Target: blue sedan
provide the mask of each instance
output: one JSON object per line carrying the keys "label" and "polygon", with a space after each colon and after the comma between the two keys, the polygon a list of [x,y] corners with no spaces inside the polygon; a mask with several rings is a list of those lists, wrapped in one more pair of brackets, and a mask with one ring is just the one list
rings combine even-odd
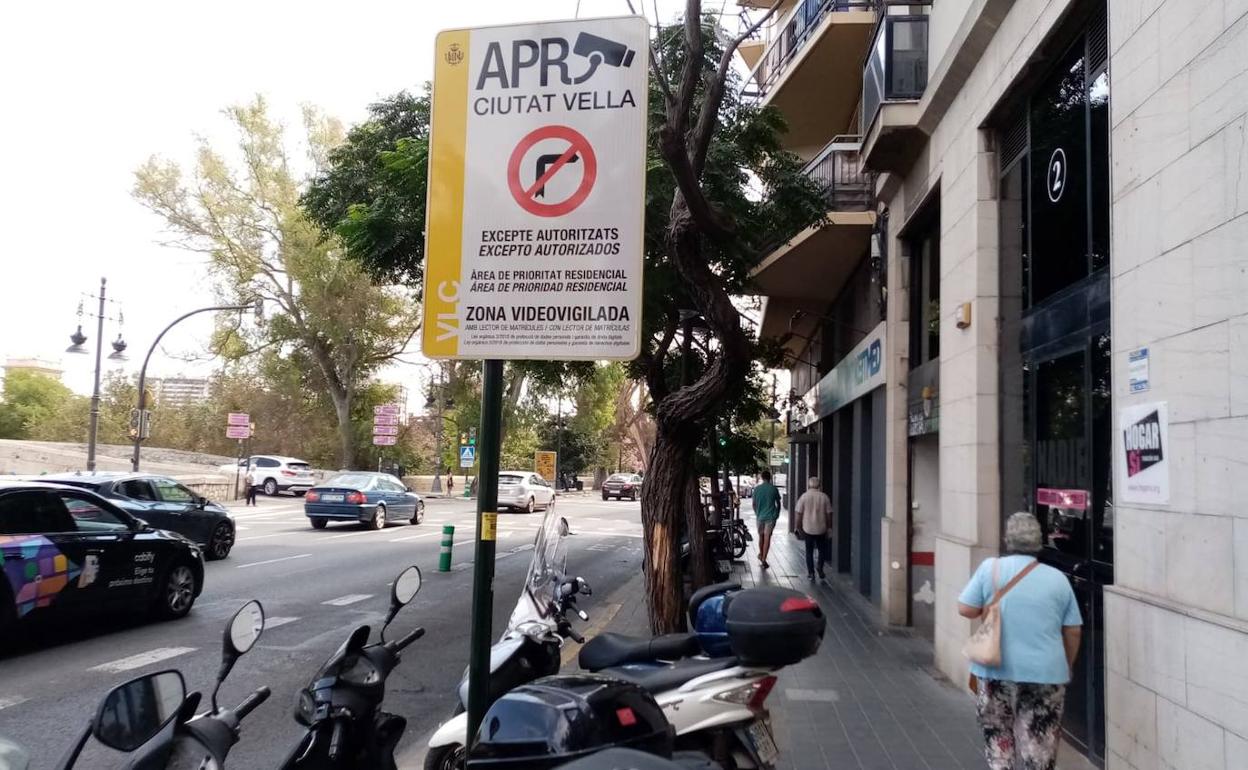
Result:
{"label": "blue sedan", "polygon": [[361,522],[375,530],[381,529],[392,519],[418,524],[423,520],[425,504],[421,496],[410,490],[397,478],[388,474],[368,472],[349,472],[340,474],[310,489],[304,497],[305,514],[315,529],[324,529],[331,520]]}

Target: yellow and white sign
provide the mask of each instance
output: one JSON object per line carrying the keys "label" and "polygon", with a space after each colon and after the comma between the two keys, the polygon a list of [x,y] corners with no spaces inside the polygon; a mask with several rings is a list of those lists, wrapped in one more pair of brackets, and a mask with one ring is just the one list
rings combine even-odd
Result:
{"label": "yellow and white sign", "polygon": [[537,451],[535,454],[535,470],[544,480],[553,482],[556,471],[557,453],[552,451]]}
{"label": "yellow and white sign", "polygon": [[445,31],[437,36],[430,152],[424,306],[423,353],[432,358],[583,360],[634,358],[640,350],[646,142],[648,29],[644,18],[635,16]]}

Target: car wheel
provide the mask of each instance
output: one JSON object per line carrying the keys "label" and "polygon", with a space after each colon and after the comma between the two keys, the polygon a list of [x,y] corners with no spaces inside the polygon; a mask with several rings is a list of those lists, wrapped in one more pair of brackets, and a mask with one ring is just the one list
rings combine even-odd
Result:
{"label": "car wheel", "polygon": [[9,651],[16,637],[17,623],[16,607],[6,581],[0,577],[0,651]]}
{"label": "car wheel", "polygon": [[264,493],[268,496],[276,496],[278,493],[278,487],[274,479],[270,478],[265,481],[263,487]]}
{"label": "car wheel", "polygon": [[167,571],[160,586],[159,593],[155,600],[157,615],[165,619],[175,619],[183,617],[190,611],[195,599],[196,579],[191,566],[184,562],[177,562]]}
{"label": "car wheel", "polygon": [[214,529],[208,545],[208,554],[210,558],[216,560],[225,559],[231,550],[235,539],[233,527],[226,521],[221,521]]}
{"label": "car wheel", "polygon": [[531,496],[528,500],[525,509],[525,514],[531,514],[535,511],[536,507],[535,499]]}
{"label": "car wheel", "polygon": [[427,753],[424,763],[424,770],[462,770],[465,766],[465,748],[457,743],[432,749]]}
{"label": "car wheel", "polygon": [[373,530],[380,530],[384,528],[386,524],[386,508],[384,504],[378,504],[374,513],[369,522],[369,528]]}
{"label": "car wheel", "polygon": [[410,521],[411,524],[416,525],[420,524],[423,520],[424,514],[424,506],[423,501],[419,503],[417,503],[415,511]]}
{"label": "car wheel", "polygon": [[609,496],[604,492],[602,495],[602,499],[603,501],[607,501],[609,500]]}
{"label": "car wheel", "polygon": [[328,523],[327,519],[321,518],[311,518],[311,526],[315,529],[321,530],[326,528]]}

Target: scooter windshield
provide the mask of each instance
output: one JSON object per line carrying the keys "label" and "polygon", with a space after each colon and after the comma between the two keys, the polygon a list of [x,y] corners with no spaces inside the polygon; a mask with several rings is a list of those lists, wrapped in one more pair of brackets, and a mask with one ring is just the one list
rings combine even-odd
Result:
{"label": "scooter windshield", "polygon": [[523,630],[522,626],[537,623],[547,625],[558,599],[558,589],[566,573],[566,552],[565,535],[561,532],[560,519],[548,508],[535,537],[532,557],[524,586],[508,624],[507,632]]}

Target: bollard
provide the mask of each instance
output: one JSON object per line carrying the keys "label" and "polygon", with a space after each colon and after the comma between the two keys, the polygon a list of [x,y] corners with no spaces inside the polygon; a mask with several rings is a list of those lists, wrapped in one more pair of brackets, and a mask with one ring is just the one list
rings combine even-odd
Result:
{"label": "bollard", "polygon": [[438,571],[443,572],[449,572],[451,568],[452,554],[452,548],[454,536],[454,525],[446,524],[443,528]]}

